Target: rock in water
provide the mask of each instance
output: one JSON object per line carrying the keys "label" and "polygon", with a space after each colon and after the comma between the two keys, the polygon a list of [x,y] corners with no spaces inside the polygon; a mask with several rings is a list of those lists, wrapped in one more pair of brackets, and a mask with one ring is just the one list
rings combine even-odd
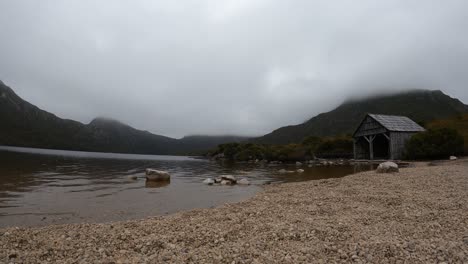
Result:
{"label": "rock in water", "polygon": [[221,175],[221,179],[227,181],[228,181],[232,184],[235,184],[237,181],[235,177],[231,175]]}
{"label": "rock in water", "polygon": [[203,183],[209,185],[213,185],[215,182],[213,179],[209,178],[208,178],[204,180]]}
{"label": "rock in water", "polygon": [[250,185],[250,182],[245,178],[242,179],[238,181],[237,180],[237,184],[242,185]]}
{"label": "rock in water", "polygon": [[300,162],[296,162],[296,166],[302,166],[302,163]]}
{"label": "rock in water", "polygon": [[297,172],[299,173],[303,173],[305,171],[302,169],[298,169]]}
{"label": "rock in water", "polygon": [[170,180],[170,174],[166,171],[161,171],[153,169],[146,169],[146,176],[147,180],[152,181],[166,181]]}
{"label": "rock in water", "polygon": [[457,157],[455,156],[450,156],[449,159],[452,160],[457,160]]}
{"label": "rock in water", "polygon": [[281,169],[277,172],[282,173],[286,173],[288,172],[284,169]]}
{"label": "rock in water", "polygon": [[234,183],[228,180],[222,180],[220,184],[223,185],[231,185]]}
{"label": "rock in water", "polygon": [[378,173],[388,173],[399,172],[399,169],[397,164],[396,163],[387,161],[388,162],[380,163],[376,171]]}

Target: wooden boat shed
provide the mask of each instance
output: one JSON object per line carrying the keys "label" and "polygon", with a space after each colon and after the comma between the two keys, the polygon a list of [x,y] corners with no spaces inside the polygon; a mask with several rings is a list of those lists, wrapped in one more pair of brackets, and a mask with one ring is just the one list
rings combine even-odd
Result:
{"label": "wooden boat shed", "polygon": [[414,135],[419,132],[425,131],[425,129],[409,118],[404,116],[383,115],[371,114],[367,114],[356,130],[353,135],[354,159],[389,159],[393,160],[402,158],[403,153],[406,141]]}

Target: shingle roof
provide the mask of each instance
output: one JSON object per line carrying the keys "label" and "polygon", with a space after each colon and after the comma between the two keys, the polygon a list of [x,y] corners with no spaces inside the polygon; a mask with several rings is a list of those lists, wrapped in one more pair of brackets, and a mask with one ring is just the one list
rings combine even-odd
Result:
{"label": "shingle roof", "polygon": [[370,117],[374,119],[387,129],[390,131],[407,132],[416,132],[425,131],[425,129],[409,118],[404,116],[381,115],[372,114],[368,114]]}

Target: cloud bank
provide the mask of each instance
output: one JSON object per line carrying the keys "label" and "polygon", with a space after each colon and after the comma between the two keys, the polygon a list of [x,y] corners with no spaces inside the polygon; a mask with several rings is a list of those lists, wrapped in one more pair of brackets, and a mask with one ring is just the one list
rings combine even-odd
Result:
{"label": "cloud bank", "polygon": [[330,110],[350,96],[416,88],[441,90],[468,103],[468,38],[466,34],[468,1],[402,1],[341,0],[333,1],[204,0],[194,1],[90,1],[9,0],[0,2],[0,78],[26,100],[61,117],[87,122],[98,116],[114,118],[138,128],[164,135],[176,137],[192,134],[222,134],[261,135],[281,126],[300,123],[320,112]]}

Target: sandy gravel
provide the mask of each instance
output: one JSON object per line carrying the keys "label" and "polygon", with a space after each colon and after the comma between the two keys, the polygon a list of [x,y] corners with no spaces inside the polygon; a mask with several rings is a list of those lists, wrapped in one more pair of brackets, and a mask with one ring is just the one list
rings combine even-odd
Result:
{"label": "sandy gravel", "polygon": [[196,210],[143,220],[102,224],[80,224],[53,226],[38,228],[12,228],[0,230],[0,262],[27,263],[49,262],[64,263],[292,263],[449,263],[468,263],[468,163],[466,160],[437,166],[402,169],[398,174],[378,174],[367,172],[336,179],[274,185],[267,187],[253,198],[244,202],[226,205],[213,209]]}

